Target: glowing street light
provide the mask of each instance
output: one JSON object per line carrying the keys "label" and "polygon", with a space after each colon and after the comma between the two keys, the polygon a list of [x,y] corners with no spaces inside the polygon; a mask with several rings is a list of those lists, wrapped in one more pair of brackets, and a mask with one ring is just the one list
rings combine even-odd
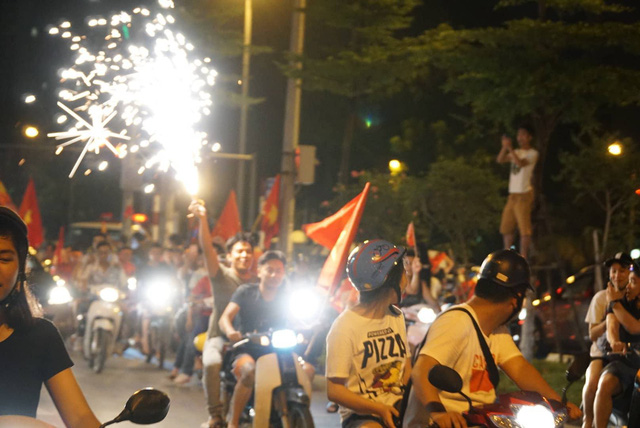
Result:
{"label": "glowing street light", "polygon": [[30,94],[26,96],[25,97],[24,101],[26,104],[30,104],[36,101],[36,99],[35,95]]}
{"label": "glowing street light", "polygon": [[393,159],[394,160],[390,160],[388,166],[390,171],[392,175],[395,175],[401,172],[403,168],[402,169],[402,164],[399,160]]}
{"label": "glowing street light", "polygon": [[607,151],[608,149],[608,153],[614,156],[618,156],[622,154],[622,146],[620,143],[616,141],[608,146]]}
{"label": "glowing street light", "polygon": [[39,134],[39,130],[34,126],[26,126],[23,131],[25,136],[29,138],[36,138]]}

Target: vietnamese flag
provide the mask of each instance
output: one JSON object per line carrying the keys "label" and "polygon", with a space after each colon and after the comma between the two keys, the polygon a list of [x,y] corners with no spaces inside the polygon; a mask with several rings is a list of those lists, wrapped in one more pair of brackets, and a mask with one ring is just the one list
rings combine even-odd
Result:
{"label": "vietnamese flag", "polygon": [[279,204],[280,182],[280,175],[277,175],[272,188],[264,204],[261,215],[262,216],[261,225],[261,229],[264,233],[264,247],[267,251],[271,244],[272,238],[278,234],[280,229],[280,219],[278,206]]}
{"label": "vietnamese flag", "polygon": [[18,210],[7,191],[1,180],[0,183],[0,206],[5,206],[17,212]]}
{"label": "vietnamese flag", "polygon": [[241,223],[236,201],[236,196],[235,191],[231,190],[225,205],[220,215],[216,224],[211,233],[212,238],[218,236],[226,240],[242,231]]}
{"label": "vietnamese flag", "polygon": [[341,234],[356,211],[357,207],[363,196],[366,202],[366,194],[368,193],[369,183],[366,184],[365,190],[345,205],[337,212],[321,221],[316,223],[302,225],[302,229],[310,239],[330,250],[334,247]]}
{"label": "vietnamese flag", "polygon": [[30,179],[18,212],[25,222],[28,228],[28,236],[29,244],[35,248],[37,248],[44,242],[43,229],[40,212],[38,205],[36,194],[34,180]]}
{"label": "vietnamese flag", "polygon": [[406,243],[408,247],[414,247],[416,246],[416,242],[415,231],[413,222],[410,222],[407,229],[406,236]]}
{"label": "vietnamese flag", "polygon": [[[308,225],[305,231],[311,238],[310,229],[316,238],[311,237],[317,242],[320,242],[316,239],[319,235],[326,242],[330,242],[336,228],[340,228],[338,235],[321,271],[318,281],[318,286],[326,290],[331,297],[344,274],[349,250],[357,231],[370,187],[370,183],[367,182],[362,192],[335,214],[320,222]],[[323,234],[327,231],[326,235]]]}

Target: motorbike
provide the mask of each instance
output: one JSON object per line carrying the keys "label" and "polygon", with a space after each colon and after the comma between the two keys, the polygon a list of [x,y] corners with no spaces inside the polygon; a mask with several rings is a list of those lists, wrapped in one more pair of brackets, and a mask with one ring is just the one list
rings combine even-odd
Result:
{"label": "motorbike", "polygon": [[49,270],[50,266],[45,261],[45,265],[41,264],[34,256],[29,255],[27,258],[27,275],[29,279],[29,285],[31,290],[42,307],[44,316],[55,324],[64,339],[67,339],[75,330],[75,318],[73,313],[72,304],[73,298],[69,288],[65,280],[56,275],[52,276]]}
{"label": "motorbike", "polygon": [[90,288],[92,295],[99,297],[92,300],[84,320],[85,331],[83,341],[83,356],[88,360],[90,368],[96,373],[101,373],[104,368],[108,356],[114,352],[114,348],[120,329],[122,321],[123,313],[119,302],[123,297],[118,289],[109,285],[95,285]]}
{"label": "motorbike", "polygon": [[[469,427],[500,428],[504,427],[521,428],[563,428],[568,418],[566,406],[566,394],[570,385],[582,377],[590,362],[588,356],[576,356],[566,373],[567,384],[563,390],[562,402],[545,398],[537,392],[527,391],[519,391],[499,395],[494,403],[477,406],[472,405],[470,398],[461,391],[463,383],[462,379],[456,371],[444,365],[436,365],[429,372],[428,379],[436,388],[451,393],[459,393],[469,402],[469,410],[462,413]],[[431,424],[430,427],[437,427],[437,424]]]}
{"label": "motorbike", "polygon": [[43,309],[46,317],[50,319],[56,326],[64,339],[68,338],[75,331],[75,319],[71,305],[73,298],[66,282],[62,279],[58,278],[55,286],[50,288],[45,306],[43,303]]}
{"label": "motorbike", "polygon": [[[613,400],[612,412],[609,418],[609,427],[615,428],[619,428],[640,426],[640,370],[638,370],[635,379],[633,389],[629,395],[625,394],[622,396],[614,397]],[[608,352],[606,356],[610,359],[621,358],[631,358],[636,366],[640,360],[640,343],[628,343],[625,355],[621,353]]]}
{"label": "motorbike", "polygon": [[143,300],[144,316],[148,318],[149,322],[146,339],[149,346],[149,351],[146,357],[146,362],[150,363],[155,355],[158,368],[162,369],[170,347],[172,335],[172,323],[177,304],[178,293],[174,285],[168,280],[166,281],[159,279],[146,288]]}
{"label": "motorbike", "polygon": [[[135,424],[153,424],[162,421],[166,416],[169,410],[170,404],[170,399],[164,392],[151,388],[146,388],[135,392],[128,400],[122,412],[115,418],[102,424],[100,428],[113,424],[125,421],[129,421]],[[51,425],[33,418],[22,416],[0,416],[0,428],[52,428]]]}
{"label": "motorbike", "polygon": [[231,369],[234,356],[243,352],[245,346],[257,346],[265,349],[268,353],[258,358],[256,362],[255,381],[253,396],[244,412],[242,419],[243,423],[252,423],[253,428],[281,427],[290,428],[313,428],[314,424],[310,411],[311,383],[302,368],[301,359],[296,352],[296,348],[303,348],[305,339],[302,334],[298,334],[292,330],[283,329],[270,332],[248,334],[241,340],[230,346],[224,354],[221,375],[221,393],[224,414],[228,413],[236,381]]}

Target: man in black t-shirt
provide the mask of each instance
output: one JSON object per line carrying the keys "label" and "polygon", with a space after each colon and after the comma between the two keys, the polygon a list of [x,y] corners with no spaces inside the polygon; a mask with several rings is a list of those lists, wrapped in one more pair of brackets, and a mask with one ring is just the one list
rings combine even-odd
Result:
{"label": "man in black t-shirt", "polygon": [[[242,339],[244,333],[256,331],[265,331],[271,328],[280,328],[284,326],[287,311],[284,305],[286,291],[283,286],[285,275],[286,258],[281,251],[267,251],[258,259],[258,272],[259,284],[246,284],[239,287],[234,293],[229,303],[220,318],[219,325],[222,332],[234,343]],[[252,393],[255,369],[255,360],[261,355],[251,355],[245,353],[237,356],[234,361],[233,368],[234,374],[238,380],[233,394],[232,417],[228,427],[233,428],[238,426],[241,414]]]}

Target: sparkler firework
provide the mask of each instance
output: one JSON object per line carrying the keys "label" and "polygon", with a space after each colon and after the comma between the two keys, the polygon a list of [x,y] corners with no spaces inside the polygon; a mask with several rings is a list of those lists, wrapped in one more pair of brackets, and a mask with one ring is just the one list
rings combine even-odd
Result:
{"label": "sparkler firework", "polygon": [[[75,53],[72,66],[61,71],[61,82],[64,87],[59,93],[58,105],[65,114],[59,116],[57,122],[62,125],[71,117],[70,127],[64,131],[47,134],[59,141],[57,154],[71,144],[84,143],[84,147],[69,176],[72,178],[87,152],[99,153],[101,149],[108,148],[119,159],[137,151],[147,159],[137,172],[156,167],[166,172],[171,168],[175,171],[177,179],[183,182],[191,195],[197,192],[197,164],[200,160],[200,151],[207,143],[207,133],[197,130],[202,118],[210,113],[212,99],[206,88],[215,84],[216,72],[209,64],[210,58],[197,58],[192,44],[174,28],[175,20],[171,14],[162,12],[154,14],[147,8],[137,8],[130,12],[121,12],[108,18],[96,17],[87,20],[88,32],[84,35],[74,33],[70,22],[66,21],[49,29],[49,34],[69,41],[69,49]],[[172,2],[164,0],[160,3],[169,7]]]}

